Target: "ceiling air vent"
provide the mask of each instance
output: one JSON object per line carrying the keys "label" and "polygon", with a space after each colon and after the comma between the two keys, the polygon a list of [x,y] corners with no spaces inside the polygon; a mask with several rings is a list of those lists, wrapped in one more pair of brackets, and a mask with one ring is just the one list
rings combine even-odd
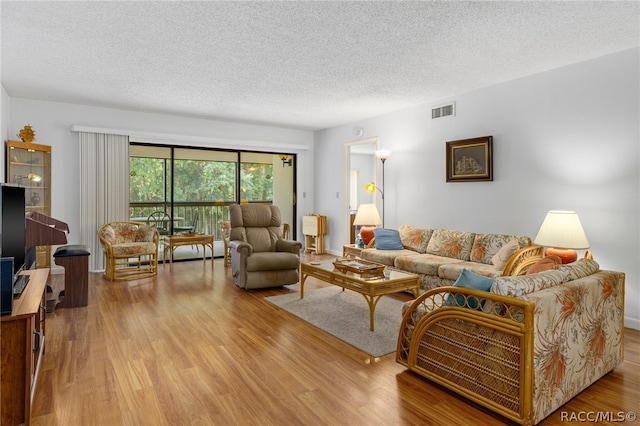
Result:
{"label": "ceiling air vent", "polygon": [[448,104],[433,108],[432,111],[432,119],[455,115],[455,102],[454,104],[453,102]]}

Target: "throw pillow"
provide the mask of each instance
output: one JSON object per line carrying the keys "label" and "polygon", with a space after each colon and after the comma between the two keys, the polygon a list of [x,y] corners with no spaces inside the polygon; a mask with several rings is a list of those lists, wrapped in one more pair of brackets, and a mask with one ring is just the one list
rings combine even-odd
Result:
{"label": "throw pillow", "polygon": [[375,228],[374,231],[375,244],[375,248],[379,250],[403,250],[404,248],[401,241],[399,232],[393,229],[379,228]]}
{"label": "throw pillow", "polygon": [[368,246],[370,242],[374,239],[374,230],[375,228],[371,226],[364,226],[360,228],[360,236],[365,246]]}
{"label": "throw pillow", "polygon": [[155,234],[156,228],[156,224],[152,225],[140,225],[136,233],[135,240],[137,242],[153,242]]}
{"label": "throw pillow", "polygon": [[552,269],[557,269],[563,263],[560,257],[556,255],[551,255],[541,258],[537,262],[530,266],[526,273],[526,275],[537,273]]}
{"label": "throw pillow", "polygon": [[[463,269],[462,273],[454,283],[454,287],[460,287],[486,291],[490,290],[494,280],[493,278],[483,276],[474,273],[467,269]],[[472,309],[479,309],[479,304],[477,298],[473,297],[467,297],[467,306]],[[455,296],[455,306],[465,306],[465,297],[459,294]],[[449,295],[445,301],[445,305],[454,305],[453,300],[453,296]]]}
{"label": "throw pillow", "polygon": [[517,240],[513,239],[508,242],[501,247],[491,259],[493,265],[499,270],[503,270],[509,260],[514,253],[520,248],[519,244]]}

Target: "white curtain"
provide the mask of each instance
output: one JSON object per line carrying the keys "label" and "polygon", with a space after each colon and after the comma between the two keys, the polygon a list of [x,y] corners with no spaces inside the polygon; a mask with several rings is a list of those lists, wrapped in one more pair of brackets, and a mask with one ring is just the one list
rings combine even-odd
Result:
{"label": "white curtain", "polygon": [[97,230],[102,224],[113,221],[127,221],[129,216],[129,136],[79,132],[80,146],[80,235],[81,244],[87,245],[91,253],[89,260],[89,271],[100,271],[105,269],[104,256],[97,234]]}

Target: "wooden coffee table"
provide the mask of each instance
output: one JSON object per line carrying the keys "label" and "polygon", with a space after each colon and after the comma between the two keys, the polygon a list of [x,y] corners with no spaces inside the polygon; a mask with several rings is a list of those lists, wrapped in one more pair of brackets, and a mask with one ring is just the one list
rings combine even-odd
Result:
{"label": "wooden coffee table", "polygon": [[163,239],[164,246],[163,251],[163,266],[166,264],[167,252],[169,253],[170,269],[172,272],[173,254],[175,249],[180,246],[191,245],[202,245],[203,249],[203,262],[206,263],[206,247],[210,247],[212,258],[211,265],[213,270],[214,237],[210,235],[198,234],[178,234],[176,235],[164,236]]}
{"label": "wooden coffee table", "polygon": [[350,272],[343,273],[334,269],[333,261],[326,261],[322,262],[302,262],[300,266],[300,299],[304,298],[304,286],[306,279],[310,276],[337,286],[360,293],[364,297],[368,304],[370,313],[370,330],[374,332],[374,319],[375,307],[382,296],[389,294],[405,291],[410,291],[416,298],[419,294],[420,284],[420,279],[418,275],[392,269],[389,278],[379,277],[371,278]]}

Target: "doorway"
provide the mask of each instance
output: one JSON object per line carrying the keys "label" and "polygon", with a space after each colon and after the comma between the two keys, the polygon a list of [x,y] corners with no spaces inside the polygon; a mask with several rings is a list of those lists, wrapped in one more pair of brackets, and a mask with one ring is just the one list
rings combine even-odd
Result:
{"label": "doorway", "polygon": [[376,182],[377,167],[377,163],[375,155],[378,145],[378,137],[374,137],[345,143],[344,149],[345,163],[345,193],[344,216],[345,218],[344,241],[349,244],[354,244],[356,235],[353,223],[358,207],[362,204],[376,203],[376,194],[371,194],[364,189],[367,182]]}

